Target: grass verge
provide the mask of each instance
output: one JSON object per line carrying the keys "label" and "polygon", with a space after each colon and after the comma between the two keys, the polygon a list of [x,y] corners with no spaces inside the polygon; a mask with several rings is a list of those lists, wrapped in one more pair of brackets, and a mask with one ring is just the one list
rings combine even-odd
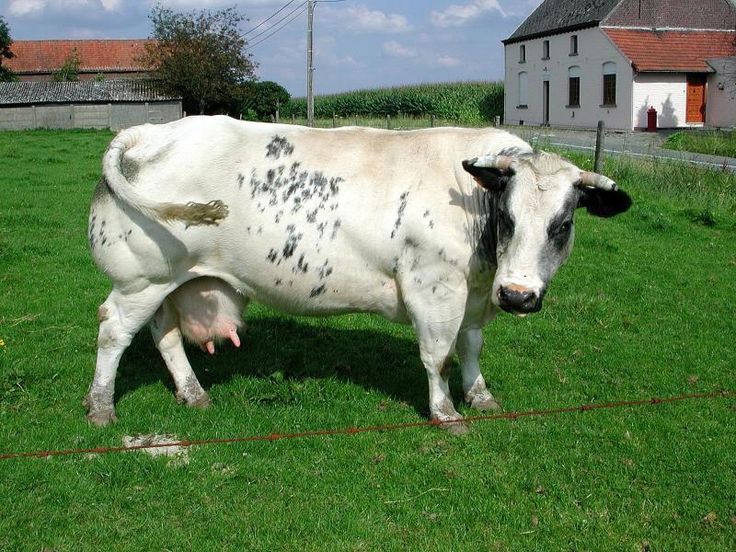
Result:
{"label": "grass verge", "polygon": [[696,130],[692,131],[678,131],[669,136],[662,146],[665,148],[681,151],[685,151],[725,157],[736,157],[736,134],[732,131],[709,131]]}

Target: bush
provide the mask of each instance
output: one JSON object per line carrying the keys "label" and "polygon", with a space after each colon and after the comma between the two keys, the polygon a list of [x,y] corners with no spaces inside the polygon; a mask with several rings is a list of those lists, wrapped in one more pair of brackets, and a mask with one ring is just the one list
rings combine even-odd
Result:
{"label": "bush", "polygon": [[249,120],[270,121],[272,116],[276,113],[277,106],[284,106],[288,104],[290,99],[290,95],[284,87],[273,81],[264,81],[260,82],[252,81],[239,86],[236,94],[239,105],[238,112],[243,115],[243,118]]}

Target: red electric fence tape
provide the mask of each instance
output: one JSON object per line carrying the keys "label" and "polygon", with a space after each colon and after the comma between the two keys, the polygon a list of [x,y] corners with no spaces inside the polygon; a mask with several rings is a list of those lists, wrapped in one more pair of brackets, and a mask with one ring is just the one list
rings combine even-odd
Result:
{"label": "red electric fence tape", "polygon": [[260,435],[214,439],[186,440],[156,444],[137,445],[125,447],[102,447],[82,449],[53,450],[26,452],[13,452],[0,454],[0,460],[26,458],[76,455],[81,454],[100,454],[166,447],[188,447],[212,444],[225,444],[292,439],[338,435],[352,435],[360,433],[391,431],[405,429],[435,426],[446,426],[456,423],[469,423],[502,419],[513,420],[524,417],[537,417],[567,413],[671,403],[689,400],[723,398],[736,396],[735,391],[720,391],[711,393],[695,394],[605,403],[594,403],[571,407],[564,407],[552,409],[523,411],[484,415],[469,416],[455,422],[440,422],[436,420],[418,422],[373,426],[339,428],[307,431],[296,433],[273,433],[266,435]]}

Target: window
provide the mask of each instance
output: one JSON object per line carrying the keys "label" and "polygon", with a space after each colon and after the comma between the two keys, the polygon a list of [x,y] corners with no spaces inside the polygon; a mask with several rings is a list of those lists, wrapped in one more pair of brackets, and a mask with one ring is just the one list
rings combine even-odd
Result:
{"label": "window", "polygon": [[518,75],[518,107],[525,108],[527,107],[528,97],[528,76],[527,72],[520,72]]}
{"label": "window", "polygon": [[612,62],[603,63],[603,106],[616,106],[616,64]]}
{"label": "window", "polygon": [[570,38],[570,55],[573,56],[578,55],[578,36],[573,34]]}
{"label": "window", "polygon": [[542,59],[547,61],[550,57],[549,52],[550,52],[549,48],[550,44],[549,45],[549,40],[544,40],[543,43],[543,52]]}
{"label": "window", "polygon": [[574,66],[569,68],[568,73],[568,107],[580,107],[580,67]]}
{"label": "window", "polygon": [[525,45],[520,45],[520,53],[519,62],[521,63],[525,63],[526,59],[526,49]]}

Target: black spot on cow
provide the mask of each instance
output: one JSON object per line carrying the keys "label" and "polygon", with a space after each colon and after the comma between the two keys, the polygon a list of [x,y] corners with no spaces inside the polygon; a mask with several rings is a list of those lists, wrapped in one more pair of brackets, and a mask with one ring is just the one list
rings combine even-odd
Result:
{"label": "black spot on cow", "polygon": [[245,176],[241,173],[239,173],[237,179],[237,181],[238,189],[242,189],[242,187],[245,181]]}
{"label": "black spot on cow", "polygon": [[324,261],[324,264],[316,270],[320,280],[323,280],[329,277],[333,273],[333,268],[329,266],[329,261],[328,259]]}
{"label": "black spot on cow", "polygon": [[341,221],[340,219],[336,219],[333,223],[333,228],[331,236],[330,240],[334,240],[336,238],[339,228],[340,230],[341,225]]}
{"label": "black spot on cow", "polygon": [[297,262],[297,265],[291,270],[295,274],[304,274],[308,272],[308,264],[305,260],[305,255],[301,254]]}
{"label": "black spot on cow", "polygon": [[294,146],[284,137],[275,135],[266,147],[266,158],[280,159],[281,156],[290,156],[294,151]]}
{"label": "black spot on cow", "polygon": [[281,285],[282,283],[282,279],[278,278],[279,279],[275,279],[274,283],[277,287]]}
{"label": "black spot on cow", "polygon": [[402,223],[402,219],[406,209],[407,205],[407,200],[409,192],[407,191],[402,193],[400,197],[400,203],[398,209],[397,218],[390,236],[392,240],[396,235]]}
{"label": "black spot on cow", "polygon": [[278,253],[275,249],[271,248],[267,256],[267,260],[272,263],[276,262],[276,261],[278,257]]}
{"label": "black spot on cow", "polygon": [[321,284],[321,285],[312,289],[310,293],[310,298],[313,298],[325,293],[325,284]]}
{"label": "black spot on cow", "polygon": [[295,225],[291,224],[287,226],[288,235],[282,250],[282,255],[283,259],[287,259],[291,257],[296,249],[299,243],[303,236],[303,233],[297,233]]}

